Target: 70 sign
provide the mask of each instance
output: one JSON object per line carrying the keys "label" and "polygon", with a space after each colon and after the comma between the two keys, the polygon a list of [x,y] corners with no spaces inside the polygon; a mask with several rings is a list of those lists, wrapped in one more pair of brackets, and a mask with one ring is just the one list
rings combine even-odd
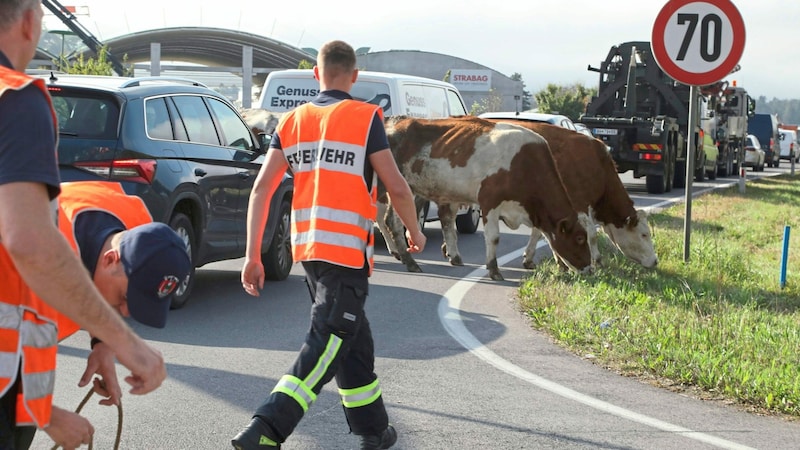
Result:
{"label": "70 sign", "polygon": [[745,34],[744,23],[738,10],[730,0],[671,0],[662,9],[656,19],[652,34],[652,44],[653,54],[660,67],[672,78],[687,85],[699,86],[711,84],[723,79],[736,67],[744,50]]}

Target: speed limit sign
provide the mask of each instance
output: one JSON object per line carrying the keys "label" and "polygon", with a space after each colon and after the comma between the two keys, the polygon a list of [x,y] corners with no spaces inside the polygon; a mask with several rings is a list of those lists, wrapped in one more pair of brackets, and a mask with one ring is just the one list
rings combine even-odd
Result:
{"label": "speed limit sign", "polygon": [[687,85],[700,86],[716,83],[724,78],[736,67],[743,53],[745,40],[745,29],[743,19],[735,5],[729,0],[670,0],[659,12],[652,30],[652,50],[656,61],[663,71],[676,80]]}

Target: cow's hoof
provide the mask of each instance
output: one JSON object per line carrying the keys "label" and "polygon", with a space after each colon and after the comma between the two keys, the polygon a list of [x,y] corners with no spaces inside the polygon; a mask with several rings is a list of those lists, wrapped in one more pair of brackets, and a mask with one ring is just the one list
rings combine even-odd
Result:
{"label": "cow's hoof", "polygon": [[406,267],[408,272],[421,273],[422,271],[414,259],[410,255],[406,254],[401,260]]}
{"label": "cow's hoof", "polygon": [[523,261],[523,267],[526,269],[533,269],[535,266],[534,262],[532,260],[530,261]]}
{"label": "cow's hoof", "polygon": [[423,272],[419,266],[415,263],[411,264],[406,264],[407,271],[410,272],[417,273],[421,273]]}
{"label": "cow's hoof", "polygon": [[491,279],[495,281],[504,281],[504,277],[501,275],[499,271],[493,271],[489,273]]}
{"label": "cow's hoof", "polygon": [[460,255],[458,255],[449,259],[451,265],[456,266],[462,266],[464,265]]}

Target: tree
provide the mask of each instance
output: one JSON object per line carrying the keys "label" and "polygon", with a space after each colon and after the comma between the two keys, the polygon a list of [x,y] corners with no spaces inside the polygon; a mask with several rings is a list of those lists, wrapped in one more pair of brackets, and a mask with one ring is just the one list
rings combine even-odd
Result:
{"label": "tree", "polygon": [[587,88],[579,83],[567,86],[561,86],[554,84],[548,84],[546,88],[535,94],[535,98],[538,104],[539,112],[555,114],[556,113],[564,115],[568,117],[574,121],[578,121],[580,117],[585,111],[586,107],[592,96],[597,94],[597,88]]}
{"label": "tree", "polygon": [[[99,50],[96,59],[91,57],[87,60],[82,53],[78,55],[78,58],[70,62],[62,55],[57,61],[53,61],[59,71],[71,74],[98,75],[104,75],[111,76],[115,75],[114,67],[108,57],[109,48],[104,45]],[[126,68],[124,76],[132,76],[132,68]],[[126,67],[127,58],[127,54],[124,54],[122,64]]]}
{"label": "tree", "polygon": [[525,89],[525,84],[520,73],[515,72],[509,77],[513,80],[522,82],[522,90],[521,107],[520,111],[524,111],[532,109],[531,101],[532,97],[531,93]]}
{"label": "tree", "polygon": [[307,60],[304,59],[300,61],[298,65],[298,69],[313,69],[314,64],[310,62]]}
{"label": "tree", "polygon": [[487,96],[481,99],[480,103],[474,102],[470,110],[470,115],[478,115],[487,112],[499,111],[502,105],[502,97],[492,87]]}

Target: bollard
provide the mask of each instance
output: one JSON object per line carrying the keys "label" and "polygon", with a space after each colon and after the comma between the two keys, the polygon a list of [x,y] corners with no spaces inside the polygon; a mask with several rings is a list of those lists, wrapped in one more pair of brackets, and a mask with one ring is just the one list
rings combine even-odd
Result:
{"label": "bollard", "polygon": [[789,245],[790,231],[790,226],[786,225],[784,229],[783,250],[781,263],[780,280],[780,286],[783,290],[786,284],[786,275],[788,256]]}
{"label": "bollard", "polygon": [[740,170],[739,187],[739,192],[742,194],[746,193],[745,192],[745,179],[746,181],[745,167],[742,166]]}

